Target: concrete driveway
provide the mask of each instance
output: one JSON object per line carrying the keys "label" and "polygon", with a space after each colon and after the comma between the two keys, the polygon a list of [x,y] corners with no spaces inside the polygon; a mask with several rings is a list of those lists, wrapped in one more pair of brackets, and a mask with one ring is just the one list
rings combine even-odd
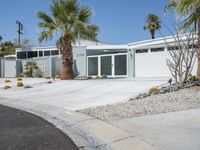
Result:
{"label": "concrete driveway", "polygon": [[130,134],[137,135],[141,139],[146,142],[163,150],[199,150],[200,148],[200,141],[199,143],[200,135],[200,109],[193,109],[195,110],[190,110],[179,112],[168,113],[143,117],[133,118],[116,121],[112,123],[115,127],[116,126]]}
{"label": "concrete driveway", "polygon": [[[5,90],[7,91],[1,90],[0,93],[0,97],[3,97],[11,99],[16,99],[28,101],[32,101],[34,102],[57,106],[73,110],[83,109],[85,108],[103,105],[111,103],[114,103],[122,101],[127,100],[132,96],[137,95],[137,94],[146,90],[150,87],[167,83],[168,78],[128,78],[126,79],[116,79],[94,80],[81,80],[61,81],[57,81],[50,84],[43,84],[39,86],[35,86],[31,89],[11,90]],[[45,82],[42,79],[41,82]]]}

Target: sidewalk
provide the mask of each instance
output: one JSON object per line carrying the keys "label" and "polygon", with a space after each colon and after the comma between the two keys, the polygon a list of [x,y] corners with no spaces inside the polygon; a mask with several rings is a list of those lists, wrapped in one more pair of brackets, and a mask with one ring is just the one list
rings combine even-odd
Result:
{"label": "sidewalk", "polygon": [[75,143],[80,149],[89,150],[111,150],[109,149],[118,150],[133,150],[131,149],[138,150],[156,150],[160,148],[154,146],[143,140],[135,134],[130,134],[118,128],[106,123],[86,115],[72,111],[59,107],[36,103],[29,101],[16,100],[12,99],[12,100],[0,97],[0,104],[8,106],[17,108],[31,113],[41,117],[53,124],[69,136]]}

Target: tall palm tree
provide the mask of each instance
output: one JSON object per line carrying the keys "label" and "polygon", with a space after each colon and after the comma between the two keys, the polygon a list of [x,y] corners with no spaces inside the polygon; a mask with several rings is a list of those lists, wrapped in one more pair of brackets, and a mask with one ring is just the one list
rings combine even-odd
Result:
{"label": "tall palm tree", "polygon": [[89,7],[85,6],[79,6],[78,1],[76,0],[52,0],[52,4],[50,6],[50,10],[51,16],[44,12],[40,11],[39,11],[37,15],[40,20],[41,18],[41,22],[37,25],[44,30],[40,33],[39,41],[42,42],[42,41],[52,39],[55,33],[60,33],[60,37],[57,42],[57,46],[58,44],[60,49],[61,47],[62,55],[62,60],[61,79],[65,80],[68,79],[73,79],[73,71],[72,67],[73,63],[72,44],[73,43],[79,38],[93,40],[97,40],[96,38],[99,30],[98,26],[89,24],[89,20],[92,14],[92,10]]}
{"label": "tall palm tree", "polygon": [[0,34],[0,44],[1,42],[3,39],[3,38]]}
{"label": "tall palm tree", "polygon": [[176,14],[177,14],[178,20],[179,18],[182,22],[181,30],[185,30],[189,27],[193,26],[194,31],[197,32],[198,38],[197,46],[198,48],[197,53],[198,63],[197,72],[197,76],[199,76],[200,78],[200,0],[170,0],[170,1],[165,7],[165,12],[166,12],[170,9],[174,9]]}
{"label": "tall palm tree", "polygon": [[149,14],[146,20],[145,21],[144,30],[148,30],[150,32],[152,40],[153,39],[155,39],[155,32],[161,28],[161,24],[160,26],[161,21],[160,21],[159,17],[153,14]]}

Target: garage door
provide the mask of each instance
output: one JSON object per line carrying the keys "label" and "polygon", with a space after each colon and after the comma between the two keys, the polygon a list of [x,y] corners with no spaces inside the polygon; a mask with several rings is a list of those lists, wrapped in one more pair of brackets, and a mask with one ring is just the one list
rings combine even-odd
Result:
{"label": "garage door", "polygon": [[170,72],[166,63],[167,56],[169,59],[169,56],[167,52],[165,51],[154,51],[150,52],[147,50],[140,50],[142,51],[137,50],[135,54],[135,73],[136,77],[167,77],[171,76]]}

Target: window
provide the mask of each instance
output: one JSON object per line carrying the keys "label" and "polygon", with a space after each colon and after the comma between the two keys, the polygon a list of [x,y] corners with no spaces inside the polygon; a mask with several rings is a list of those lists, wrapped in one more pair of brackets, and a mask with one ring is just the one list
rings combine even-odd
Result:
{"label": "window", "polygon": [[44,56],[50,56],[50,51],[44,51]]}
{"label": "window", "polygon": [[39,51],[39,57],[43,57],[43,51]]}
{"label": "window", "polygon": [[38,57],[36,56],[38,56],[37,51],[31,51],[29,52],[28,53],[28,58]]}
{"label": "window", "polygon": [[51,55],[59,55],[59,51],[57,50],[53,50],[52,52],[51,50]]}
{"label": "window", "polygon": [[140,50],[136,50],[136,53],[148,53],[148,49],[138,49]]}
{"label": "window", "polygon": [[196,49],[197,47],[197,45],[195,44],[191,45],[189,45],[189,49]]}
{"label": "window", "polygon": [[175,50],[179,50],[179,46],[171,46],[166,48],[168,49],[166,50],[170,51]]}
{"label": "window", "polygon": [[17,59],[25,59],[26,57],[26,52],[17,52]]}
{"label": "window", "polygon": [[163,46],[162,48],[153,48],[152,47],[151,52],[159,52],[164,51],[164,50]]}

